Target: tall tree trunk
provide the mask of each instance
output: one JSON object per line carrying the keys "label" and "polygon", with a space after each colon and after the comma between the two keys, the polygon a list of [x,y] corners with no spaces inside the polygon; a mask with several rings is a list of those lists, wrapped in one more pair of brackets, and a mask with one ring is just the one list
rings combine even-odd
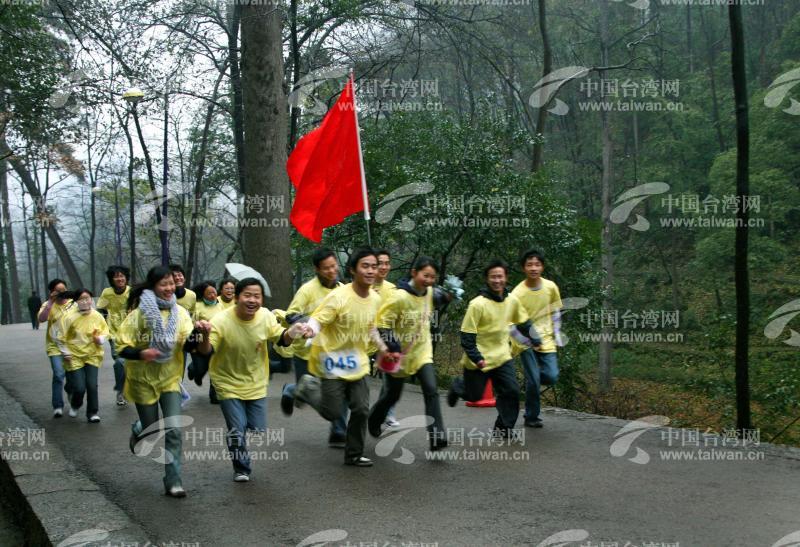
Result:
{"label": "tall tree trunk", "polygon": [[715,62],[714,45],[712,41],[711,30],[708,25],[702,7],[699,9],[701,25],[705,37],[706,47],[706,57],[708,68],[712,106],[712,115],[720,151],[725,151],[727,148],[722,131],[721,121],[719,111],[719,104],[717,96],[717,90],[714,66]]}
{"label": "tall tree trunk", "polygon": [[[547,30],[546,13],[546,0],[538,0],[538,11],[539,27],[543,45],[543,78],[552,71],[552,51]],[[544,104],[539,107],[537,115],[536,132],[539,139],[534,143],[533,150],[532,170],[535,172],[541,168],[544,142],[543,138],[544,134],[547,115],[547,109],[548,105]]]}
{"label": "tall tree trunk", "polygon": [[[162,219],[159,223],[159,238],[161,246],[161,261],[162,265],[167,266],[170,262],[169,240],[168,193],[168,175],[169,167],[168,144],[168,128],[169,96],[169,83],[167,80],[164,96],[164,121],[163,144],[163,172],[161,214]],[[190,283],[191,277],[187,275],[186,284]]]}
{"label": "tall tree trunk", "polygon": [[687,41],[688,63],[688,69],[689,73],[693,73],[694,69],[694,57],[692,35],[692,27],[691,4],[687,2],[686,7],[686,33]]}
{"label": "tall tree trunk", "polygon": [[130,261],[131,283],[137,278],[136,239],[135,206],[134,160],[133,141],[128,126],[128,118],[126,113],[125,120],[121,125],[126,138],[129,153],[128,170],[128,186],[129,208],[129,234],[130,256]]}
{"label": "tall tree trunk", "polygon": [[[268,279],[273,294],[268,306],[284,308],[290,302],[292,281],[288,205],[290,201],[288,176],[285,170],[288,128],[286,95],[283,90],[283,71],[281,21],[281,13],[272,6],[242,6],[242,74],[246,162],[245,166],[247,197],[263,199],[263,208],[245,206],[242,247],[244,260]],[[284,204],[281,210],[273,206],[278,203]]]}
{"label": "tall tree trunk", "polygon": [[5,245],[5,230],[0,230],[0,324],[4,325],[11,323],[12,312],[8,278],[6,266]]}
{"label": "tall tree trunk", "polygon": [[32,256],[32,250],[37,248],[35,245],[31,245],[28,228],[28,219],[27,206],[25,200],[25,192],[23,186],[22,193],[22,200],[23,232],[26,246],[27,262],[29,277],[30,288],[33,291],[39,292],[38,265],[38,256]]}
{"label": "tall tree trunk", "polygon": [[11,304],[11,314],[13,322],[17,323],[22,321],[22,315],[20,285],[14,239],[9,206],[8,191],[7,169],[5,160],[0,160],[0,198],[2,201],[2,217],[4,220],[4,230],[6,250],[6,256],[8,260],[9,270],[9,284]]}
{"label": "tall tree trunk", "polygon": [[[289,16],[290,28],[290,38],[292,62],[292,92],[300,77],[301,63],[300,49],[298,43],[297,16],[297,5],[299,0],[290,0],[290,12]],[[293,148],[296,142],[299,122],[300,108],[291,108],[290,113],[290,120],[289,139],[287,152]]]}
{"label": "tall tree trunk", "polygon": [[92,149],[90,137],[90,127],[88,117],[86,115],[86,133],[87,169],[90,182],[90,233],[89,244],[90,266],[90,287],[93,292],[97,293],[96,276],[96,252],[95,248],[96,232],[96,196],[95,192],[96,184],[92,166]]}
{"label": "tall tree trunk", "polygon": [[237,2],[233,2],[228,5],[228,51],[231,75],[230,79],[233,98],[232,102],[233,106],[232,118],[233,122],[234,142],[236,152],[237,172],[239,183],[239,193],[243,196],[246,190],[245,165],[244,130],[243,97],[240,64],[240,56],[238,36],[241,23],[241,5]]}
{"label": "tall tree trunk", "polygon": [[[601,110],[602,134],[602,218],[603,222],[601,236],[601,263],[604,274],[603,287],[604,291],[603,304],[603,309],[609,310],[613,309],[613,302],[611,294],[613,287],[613,264],[610,215],[611,207],[612,160],[613,145],[611,138],[610,115],[605,110]],[[612,342],[608,338],[613,334],[609,327],[602,327],[603,334],[599,347],[598,376],[598,387],[601,392],[610,391],[612,382]],[[601,67],[609,66],[609,26],[608,17],[609,11],[608,0],[602,0],[600,8],[600,27]],[[599,80],[604,82],[607,71],[599,70]]]}
{"label": "tall tree trunk", "polygon": [[152,164],[148,148],[145,142],[138,116],[136,105],[133,104],[132,111],[136,129],[140,145],[142,149],[145,161],[149,186],[151,195],[154,201],[155,217],[161,243],[161,257],[162,265],[168,265],[165,262],[165,244],[163,238],[162,210],[156,198],[156,189],[153,172]]}
{"label": "tall tree trunk", "polygon": [[[83,285],[77,269],[55,225],[49,222],[45,222],[43,228],[50,240],[64,268],[71,285],[76,288]],[[42,213],[43,200],[40,192],[27,168],[18,157],[13,155],[3,135],[0,139],[0,156],[10,155],[9,162],[31,196],[37,208],[37,213]],[[44,274],[47,276],[44,236],[43,237]]]}
{"label": "tall tree trunk", "polygon": [[[737,211],[737,225],[735,229],[735,270],[736,308],[737,312],[735,353],[737,429],[740,433],[744,430],[752,428],[750,406],[748,354],[749,344],[749,326],[750,316],[748,257],[748,226],[749,210],[740,206]],[[749,193],[749,129],[747,83],[745,64],[745,45],[741,11],[741,5],[731,4],[729,8],[729,19],[731,35],[731,64],[736,116],[737,154],[736,184],[738,197],[743,204]]]}

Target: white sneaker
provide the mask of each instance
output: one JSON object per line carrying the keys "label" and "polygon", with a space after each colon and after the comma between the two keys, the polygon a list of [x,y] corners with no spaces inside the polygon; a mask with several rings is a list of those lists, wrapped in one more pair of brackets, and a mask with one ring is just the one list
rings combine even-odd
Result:
{"label": "white sneaker", "polygon": [[251,479],[249,475],[245,473],[238,472],[234,474],[234,479],[233,477],[234,482],[247,482]]}
{"label": "white sneaker", "polygon": [[117,392],[116,399],[116,404],[119,406],[125,406],[128,404],[123,395],[122,392]]}
{"label": "white sneaker", "polygon": [[68,415],[73,418],[77,417],[78,413],[77,410],[71,407],[70,408],[68,412]]}
{"label": "white sneaker", "polygon": [[383,424],[390,428],[394,427],[398,427],[401,423],[393,417],[388,417]]}
{"label": "white sneaker", "polygon": [[100,422],[100,418],[99,415],[95,414],[94,414],[88,418],[88,421],[91,423],[98,423]]}
{"label": "white sneaker", "polygon": [[321,383],[319,378],[308,374],[303,374],[296,385],[294,393],[295,402],[295,406],[301,407],[303,403],[307,403],[315,409],[319,407],[321,400]]}
{"label": "white sneaker", "polygon": [[61,418],[63,415],[63,408],[57,408],[53,410],[53,417],[56,418]]}

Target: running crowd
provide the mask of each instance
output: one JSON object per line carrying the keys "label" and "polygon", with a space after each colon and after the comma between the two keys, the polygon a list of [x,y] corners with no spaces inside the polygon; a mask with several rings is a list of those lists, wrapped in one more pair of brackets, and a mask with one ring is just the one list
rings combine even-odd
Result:
{"label": "running crowd", "polygon": [[[264,308],[265,286],[258,277],[205,281],[188,290],[184,269],[178,265],[152,267],[141,285],[129,287],[130,272],[126,266],[110,266],[106,272],[109,284],[94,303],[94,294],[85,288],[69,291],[65,281],[55,278],[48,284],[49,296],[37,313],[38,322],[46,323],[46,350],[52,370],[53,418],[62,418],[65,408],[74,419],[85,402],[88,423],[99,423],[98,373],[108,344],[113,363],[117,406],[134,403],[139,418],[131,426],[130,449],[135,454],[142,439],[163,429],[166,457],[164,485],[167,496],[183,497],[187,494],[181,483],[181,408],[189,395],[182,383],[185,375],[199,386],[208,373],[210,402],[220,406],[228,434],[226,438],[236,482],[249,482],[252,469],[246,441],[247,431],[266,431],[266,398],[270,372],[289,371],[270,362],[293,364],[296,382],[283,386],[280,404],[285,416],[306,405],[330,422],[329,445],[344,450],[344,464],[368,468],[373,462],[364,455],[366,433],[376,437],[397,424],[393,413],[407,379],[414,378],[422,388],[430,450],[441,450],[448,446],[433,360],[432,317],[462,291],[437,285],[438,267],[433,258],[417,257],[409,273],[395,284],[387,280],[392,265],[390,252],[363,247],[354,250],[345,267],[350,283],[342,283],[337,254],[323,247],[311,254],[316,276],[301,286],[286,310]],[[558,378],[557,347],[561,346],[560,321],[561,298],[556,284],[542,276],[546,259],[538,250],[528,250],[519,260],[526,277],[510,293],[507,288],[509,265],[501,260],[493,260],[483,270],[485,285],[470,302],[460,327],[463,373],[453,380],[446,401],[452,408],[459,400],[480,401],[490,379],[497,399],[493,435],[509,437],[518,419],[520,390],[513,358],[520,357],[525,379],[525,426],[540,427],[540,386],[554,384]],[[378,400],[371,406],[367,377],[372,370],[382,370],[383,384]]]}

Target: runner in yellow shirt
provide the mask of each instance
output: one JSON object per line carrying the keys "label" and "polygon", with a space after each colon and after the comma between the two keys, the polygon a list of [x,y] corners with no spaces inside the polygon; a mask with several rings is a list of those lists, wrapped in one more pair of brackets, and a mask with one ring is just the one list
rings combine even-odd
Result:
{"label": "runner in yellow shirt", "polygon": [[[195,306],[194,321],[209,321],[215,316],[226,309],[219,299],[215,285],[213,281],[203,281],[191,289],[199,298]],[[191,357],[191,363],[187,368],[187,376],[189,380],[193,380],[198,386],[202,386],[202,380],[208,370],[209,362],[209,358],[201,353],[194,353]],[[209,382],[209,400],[211,404],[219,404],[219,403],[213,383]]]}
{"label": "runner in yellow shirt", "polygon": [[46,350],[52,371],[52,391],[51,400],[54,418],[61,418],[63,414],[64,401],[63,396],[65,377],[62,354],[56,342],[58,335],[58,327],[61,317],[69,310],[73,303],[67,292],[66,282],[56,278],[48,283],[49,296],[47,301],[42,305],[38,313],[38,319],[40,323],[47,323],[46,336]]}
{"label": "runner in yellow shirt", "polygon": [[377,269],[377,258],[371,249],[364,247],[355,250],[348,261],[348,272],[353,282],[334,289],[311,315],[308,322],[314,336],[308,363],[310,375],[304,375],[297,384],[295,396],[299,402],[311,404],[327,421],[335,421],[343,416],[343,402],[348,401],[350,416],[347,425],[345,452],[345,464],[364,467],[372,465],[372,460],[363,456],[369,409],[369,388],[365,377],[369,374],[369,360],[368,353],[370,345],[379,342],[379,335],[375,326],[376,315],[380,304],[380,297],[371,289]]}
{"label": "runner in yellow shirt", "polygon": [[430,326],[431,318],[436,308],[434,289],[438,273],[438,267],[432,258],[422,256],[414,262],[409,281],[401,281],[382,303],[377,316],[377,325],[383,343],[378,346],[389,369],[397,367],[395,372],[384,371],[384,387],[378,400],[371,409],[367,427],[371,435],[377,437],[381,435],[381,427],[389,411],[399,400],[406,378],[417,377],[423,392],[426,416],[430,422],[427,427],[431,450],[438,450],[447,446],[446,432],[443,423],[436,380]]}
{"label": "runner in yellow shirt", "polygon": [[466,354],[462,357],[463,375],[453,380],[448,396],[448,405],[454,407],[460,397],[468,401],[479,401],[483,395],[487,380],[491,378],[497,401],[496,406],[498,414],[494,427],[495,435],[509,437],[519,414],[519,389],[510,349],[510,326],[514,326],[516,335],[533,347],[538,347],[542,344],[539,335],[533,327],[518,299],[507,291],[508,264],[501,260],[493,260],[484,270],[486,286],[480,291],[480,295],[471,300],[460,329],[461,345]]}
{"label": "runner in yellow shirt", "polygon": [[540,417],[541,403],[541,385],[554,385],[558,378],[557,347],[561,347],[560,324],[560,311],[562,303],[558,286],[553,282],[542,277],[545,263],[543,255],[538,250],[529,250],[521,257],[520,264],[527,277],[515,287],[512,292],[521,302],[533,324],[541,335],[542,345],[538,350],[522,346],[516,342],[512,342],[512,355],[520,355],[526,380],[525,425],[529,427],[540,428],[544,425]]}
{"label": "runner in yellow shirt", "polygon": [[89,423],[99,423],[98,375],[104,356],[103,345],[109,334],[109,328],[103,316],[93,308],[93,294],[87,289],[83,288],[74,292],[72,297],[75,304],[72,311],[63,315],[60,320],[58,344],[61,349],[66,373],[66,389],[70,398],[69,416],[76,417],[86,395],[87,400],[86,416]]}
{"label": "runner in yellow shirt", "polygon": [[[131,291],[129,302],[130,312],[117,331],[117,343],[120,355],[126,359],[126,380],[124,390],[126,399],[135,403],[139,420],[132,425],[130,448],[134,454],[146,455],[152,447],[146,446],[160,439],[160,430],[165,429],[165,470],[164,485],[167,496],[185,498],[186,492],[181,483],[182,432],[179,428],[192,422],[181,415],[181,381],[184,371],[184,352],[192,350],[192,319],[186,309],[178,305],[175,296],[175,281],[171,269],[159,265],[148,272],[145,282]],[[164,420],[159,420],[159,405]],[[152,434],[155,440],[148,439]]]}
{"label": "runner in yellow shirt", "polygon": [[[302,285],[298,290],[286,311],[285,320],[290,324],[307,321],[309,316],[332,290],[341,285],[339,281],[339,264],[335,254],[332,250],[323,247],[315,250],[311,258],[316,273],[315,277]],[[308,361],[312,348],[301,341],[292,345],[293,359],[296,383],[308,370]],[[344,448],[346,440],[347,403],[343,401],[343,410],[342,417],[331,424],[328,441],[331,448]],[[281,400],[281,408],[285,415],[291,415],[294,407],[294,396],[295,384],[284,384]]]}
{"label": "runner in yellow shirt", "polygon": [[194,316],[195,308],[197,300],[197,296],[195,292],[185,287],[186,280],[185,276],[185,272],[182,266],[178,264],[171,264],[169,267],[173,274],[175,281],[175,294],[178,304],[183,307],[189,312],[190,316]]}
{"label": "runner in yellow shirt", "polygon": [[219,282],[218,289],[219,294],[218,299],[223,309],[227,309],[236,305],[235,298],[235,292],[236,280],[229,278],[224,278]]}
{"label": "runner in yellow shirt", "polygon": [[202,340],[199,345],[199,352],[210,357],[210,374],[217,391],[228,432],[226,437],[233,464],[235,482],[249,482],[252,469],[246,441],[246,431],[262,432],[266,430],[266,401],[269,372],[268,343],[273,341],[287,347],[293,338],[301,337],[309,331],[304,323],[296,323],[286,330],[281,326],[271,312],[263,307],[264,288],[259,280],[254,278],[245,278],[237,283],[235,293],[237,303],[235,307],[218,313],[210,321],[200,320],[196,325],[198,332],[202,334]]}
{"label": "runner in yellow shirt", "polygon": [[112,358],[114,362],[113,366],[115,381],[114,389],[116,393],[116,402],[118,406],[125,406],[128,402],[124,399],[123,392],[125,376],[124,361],[117,353],[114,338],[118,327],[127,315],[127,308],[130,289],[128,285],[130,277],[130,270],[125,266],[112,265],[108,267],[105,273],[110,286],[103,290],[97,302],[97,310],[106,320],[109,330],[108,340]]}

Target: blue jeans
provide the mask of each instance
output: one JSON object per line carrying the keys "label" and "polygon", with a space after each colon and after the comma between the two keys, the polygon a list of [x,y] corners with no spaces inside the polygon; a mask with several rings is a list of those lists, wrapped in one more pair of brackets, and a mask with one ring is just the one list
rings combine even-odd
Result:
{"label": "blue jeans", "polygon": [[556,352],[541,353],[529,348],[520,355],[526,382],[525,420],[539,420],[541,405],[540,397],[541,393],[541,385],[554,385],[557,381],[559,373]]}
{"label": "blue jeans", "polygon": [[53,375],[52,380],[52,395],[51,399],[53,409],[64,408],[64,403],[63,394],[65,379],[65,372],[63,366],[63,357],[60,355],[49,356],[49,358]]}
{"label": "blue jeans", "polygon": [[254,400],[226,399],[220,400],[221,409],[226,423],[227,431],[226,437],[228,449],[231,455],[235,473],[244,473],[248,475],[251,473],[251,463],[246,444],[246,434],[248,430],[262,432],[266,430],[266,397]]}
{"label": "blue jeans", "polygon": [[99,409],[98,384],[98,376],[99,368],[85,363],[82,368],[72,371],[66,372],[67,386],[71,407],[76,410],[82,406],[85,395],[87,399],[86,414],[87,418],[98,413]]}
{"label": "blue jeans", "polygon": [[[331,422],[330,434],[345,438],[347,430],[347,421],[349,409],[347,400],[345,399],[342,405],[342,412],[341,416]],[[308,373],[308,364],[306,360],[294,356],[293,359],[296,381],[298,381],[303,375]],[[287,384],[282,393],[293,398],[294,394],[295,384]]]}
{"label": "blue jeans", "polygon": [[123,392],[125,378],[124,359],[117,354],[115,344],[113,339],[109,339],[109,344],[112,358],[114,362],[113,364],[114,376],[115,380],[114,391],[119,392]]}
{"label": "blue jeans", "polygon": [[[141,433],[152,425],[159,421],[159,404],[164,420],[161,425],[169,425],[167,418],[181,415],[181,397],[179,392],[166,392],[161,394],[158,402],[149,405],[135,404],[139,420],[132,425],[132,432],[137,437],[141,437]],[[181,484],[182,432],[176,427],[168,427],[164,432],[165,451],[172,457],[165,457],[165,471],[164,484],[167,489]],[[147,432],[147,436],[154,434],[161,435],[161,426],[157,432],[152,430]]]}

